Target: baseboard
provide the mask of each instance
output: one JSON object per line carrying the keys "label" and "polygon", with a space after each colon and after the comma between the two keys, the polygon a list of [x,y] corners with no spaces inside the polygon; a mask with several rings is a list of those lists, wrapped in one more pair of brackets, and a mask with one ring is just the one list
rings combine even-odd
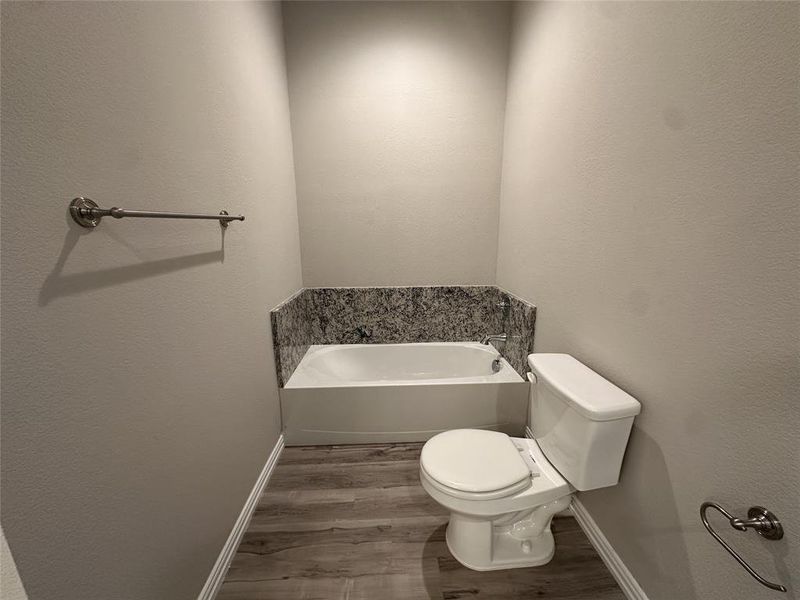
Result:
{"label": "baseboard", "polygon": [[245,503],[240,514],[237,519],[212,569],[206,582],[199,595],[197,600],[213,600],[217,593],[223,581],[231,561],[247,528],[258,501],[277,463],[284,446],[284,437],[282,433],[277,441]]}
{"label": "baseboard", "polygon": [[[571,505],[569,509],[597,552],[620,587],[628,600],[648,600],[647,596],[589,513],[577,497],[573,497]],[[526,437],[533,439],[533,435],[530,427],[526,427]]]}
{"label": "baseboard", "polygon": [[573,498],[571,508],[576,520],[583,530],[626,596],[630,600],[648,600],[647,596],[591,516],[578,498]]}

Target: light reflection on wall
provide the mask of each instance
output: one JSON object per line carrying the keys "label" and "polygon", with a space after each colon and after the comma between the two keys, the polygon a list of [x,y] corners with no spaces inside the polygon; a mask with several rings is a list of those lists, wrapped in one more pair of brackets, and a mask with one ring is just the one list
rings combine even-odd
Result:
{"label": "light reflection on wall", "polygon": [[509,14],[506,3],[396,3],[290,3],[285,5],[288,69],[305,285],[373,285],[490,283],[494,282],[501,149],[505,93]]}

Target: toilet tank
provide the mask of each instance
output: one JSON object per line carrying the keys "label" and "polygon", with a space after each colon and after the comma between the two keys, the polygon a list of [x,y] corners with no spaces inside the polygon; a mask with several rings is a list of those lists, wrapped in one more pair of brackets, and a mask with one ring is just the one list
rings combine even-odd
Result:
{"label": "toilet tank", "polygon": [[578,490],[588,490],[615,485],[618,481],[622,461],[634,418],[641,410],[640,402],[568,354],[530,354],[527,360],[533,375],[530,396],[529,424],[535,439],[551,464]]}

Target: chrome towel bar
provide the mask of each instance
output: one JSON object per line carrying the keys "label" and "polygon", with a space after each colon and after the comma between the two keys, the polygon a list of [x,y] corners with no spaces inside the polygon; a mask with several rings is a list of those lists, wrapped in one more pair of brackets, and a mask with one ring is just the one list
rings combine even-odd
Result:
{"label": "chrome towel bar", "polygon": [[700,512],[701,519],[706,529],[741,566],[754,578],[763,585],[773,590],[785,592],[788,590],[782,585],[768,581],[761,576],[736,552],[729,546],[709,524],[706,514],[707,508],[714,508],[727,518],[731,527],[740,531],[745,531],[749,528],[753,529],[764,538],[771,540],[778,540],[783,538],[783,529],[778,518],[768,510],[759,506],[754,506],[749,509],[747,519],[736,518],[720,505],[714,502],[705,502],[701,505]]}
{"label": "chrome towel bar", "polygon": [[130,210],[113,207],[109,209],[100,208],[95,202],[88,198],[79,197],[72,200],[69,206],[70,214],[75,222],[85,228],[93,228],[98,226],[102,217],[107,216],[120,219],[129,217],[146,218],[191,219],[204,219],[217,220],[222,227],[227,227],[229,221],[244,221],[245,217],[241,215],[236,216],[230,215],[224,210],[217,215],[158,211],[150,211]]}

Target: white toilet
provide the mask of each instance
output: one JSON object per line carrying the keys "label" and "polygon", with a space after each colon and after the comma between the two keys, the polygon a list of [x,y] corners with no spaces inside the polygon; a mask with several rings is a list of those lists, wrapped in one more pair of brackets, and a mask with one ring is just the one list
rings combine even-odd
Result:
{"label": "white toilet", "polygon": [[550,527],[552,517],[569,506],[573,493],[614,485],[618,482],[621,464],[632,424],[641,407],[638,401],[569,355],[563,354],[530,354],[528,361],[532,374],[531,379],[529,423],[534,439],[514,438],[498,432],[472,429],[452,430],[434,436],[423,447],[420,462],[421,483],[432,498],[451,511],[446,537],[449,550],[465,567],[480,571],[542,565],[550,561],[554,553],[554,542]]}

